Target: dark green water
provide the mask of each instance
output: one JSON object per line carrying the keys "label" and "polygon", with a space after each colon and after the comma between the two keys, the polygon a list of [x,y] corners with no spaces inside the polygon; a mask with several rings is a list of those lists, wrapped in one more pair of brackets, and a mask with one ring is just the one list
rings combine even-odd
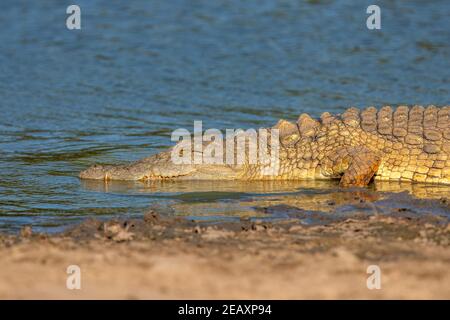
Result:
{"label": "dark green water", "polygon": [[[295,119],[302,111],[317,115],[324,111],[340,112],[349,106],[416,104],[444,105],[450,103],[450,1],[376,1],[382,11],[382,30],[371,31],[366,28],[366,9],[373,1],[310,0],[258,1],[207,0],[203,1],[76,1],[82,12],[82,30],[68,31],[65,26],[67,1],[33,1],[2,0],[0,13],[0,230],[13,231],[25,224],[31,224],[38,230],[54,231],[87,217],[139,216],[150,207],[157,205],[175,214],[228,216],[244,214],[258,215],[248,201],[273,201],[273,193],[281,192],[286,199],[295,199],[302,195],[328,193],[335,185],[314,187],[300,184],[285,186],[245,186],[248,192],[241,192],[239,186],[208,187],[187,185],[175,188],[129,184],[113,187],[85,186],[76,176],[80,170],[94,163],[112,163],[135,160],[156,152],[169,145],[171,131],[179,127],[192,128],[193,120],[202,120],[205,128],[253,128],[272,125],[279,118]],[[448,189],[439,189],[438,193],[449,194]]]}

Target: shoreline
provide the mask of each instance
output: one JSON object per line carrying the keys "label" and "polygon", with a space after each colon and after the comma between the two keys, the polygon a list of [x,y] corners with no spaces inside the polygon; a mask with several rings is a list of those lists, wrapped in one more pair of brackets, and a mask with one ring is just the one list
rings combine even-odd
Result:
{"label": "shoreline", "polygon": [[[0,258],[2,265],[0,272],[0,299],[9,299],[232,299],[351,299],[355,298],[382,299],[450,299],[450,224],[427,218],[401,216],[397,217],[376,215],[362,219],[347,219],[325,225],[306,226],[293,219],[268,222],[243,220],[212,225],[177,217],[164,217],[152,211],[145,214],[142,219],[101,221],[90,219],[64,232],[57,234],[35,234],[28,228],[23,228],[20,235],[0,235]],[[68,275],[66,271],[69,265],[79,266],[81,273],[81,290],[68,290],[66,284]],[[375,264],[381,269],[381,289],[368,290],[366,283],[368,276],[367,267]]]}

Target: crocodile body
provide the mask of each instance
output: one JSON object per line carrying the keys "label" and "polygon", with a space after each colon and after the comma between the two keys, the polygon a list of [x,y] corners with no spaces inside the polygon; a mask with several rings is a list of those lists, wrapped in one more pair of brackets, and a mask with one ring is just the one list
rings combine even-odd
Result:
{"label": "crocodile body", "polygon": [[[409,107],[401,105],[395,109],[388,106],[378,109],[371,107],[361,110],[351,107],[339,116],[324,112],[319,119],[314,119],[306,114],[300,115],[296,124],[281,119],[273,128],[278,129],[279,154],[278,159],[279,169],[274,175],[264,175],[261,170],[262,164],[245,162],[240,164],[174,164],[169,150],[127,165],[111,166],[94,165],[80,173],[80,177],[86,179],[125,180],[181,179],[226,180],[291,180],[314,179],[340,179],[341,186],[365,186],[373,179],[384,181],[401,181],[450,184],[450,107],[420,106]],[[240,152],[236,146],[233,153]]]}

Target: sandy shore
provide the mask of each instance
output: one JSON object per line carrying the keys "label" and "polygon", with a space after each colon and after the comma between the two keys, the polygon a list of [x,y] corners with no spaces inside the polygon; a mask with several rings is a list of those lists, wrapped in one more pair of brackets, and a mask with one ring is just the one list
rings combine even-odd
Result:
{"label": "sandy shore", "polygon": [[[245,221],[216,225],[204,224],[179,218],[163,218],[151,211],[142,220],[105,222],[90,220],[64,233],[55,235],[35,234],[28,229],[22,230],[21,235],[0,235],[0,299],[28,298],[47,299],[53,298],[74,299],[84,298],[167,299],[236,299],[373,298],[427,298],[450,299],[450,226],[445,222],[406,217],[373,216],[368,219],[350,219],[323,226],[303,226],[294,219],[269,223]],[[81,290],[69,290],[66,286],[68,265],[78,265],[81,271]],[[381,271],[381,289],[368,290],[366,282],[369,275],[366,271],[369,265],[378,265]]]}

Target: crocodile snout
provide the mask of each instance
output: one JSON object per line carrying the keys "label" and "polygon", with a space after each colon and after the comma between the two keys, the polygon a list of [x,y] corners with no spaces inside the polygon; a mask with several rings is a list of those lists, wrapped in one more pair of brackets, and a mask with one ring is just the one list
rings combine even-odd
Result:
{"label": "crocodile snout", "polygon": [[107,171],[105,167],[101,165],[93,165],[87,169],[80,172],[79,177],[82,179],[89,179],[104,180],[108,180],[108,176]]}

